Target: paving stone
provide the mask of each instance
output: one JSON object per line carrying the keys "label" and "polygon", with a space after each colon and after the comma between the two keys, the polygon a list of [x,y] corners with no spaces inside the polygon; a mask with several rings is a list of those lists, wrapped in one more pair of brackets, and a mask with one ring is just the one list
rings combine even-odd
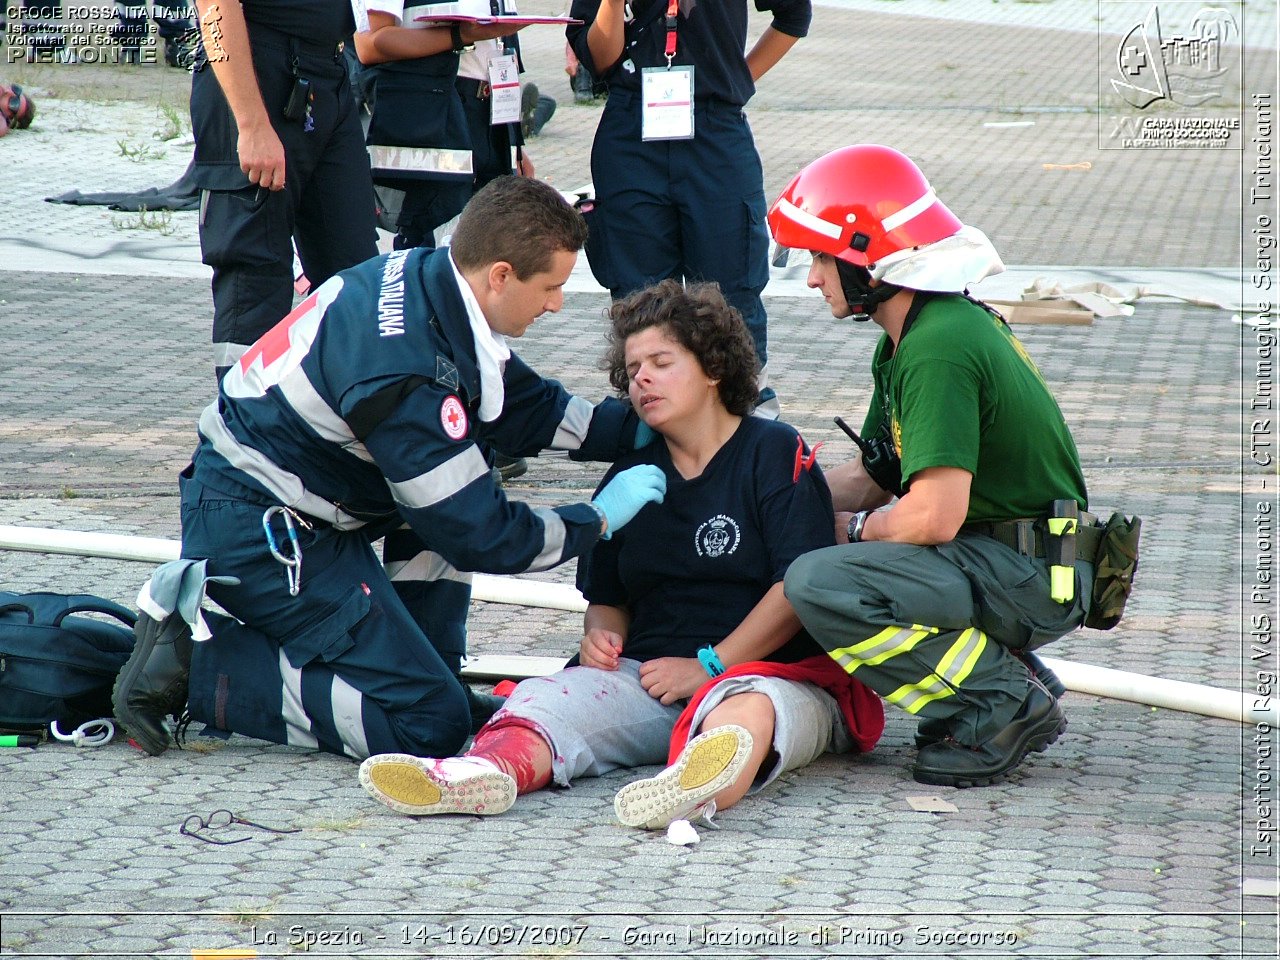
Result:
{"label": "paving stone", "polygon": [[[911,780],[913,720],[891,710],[882,744],[868,757],[822,759],[722,815],[689,851],[612,823],[611,798],[631,771],[526,798],[501,818],[402,818],[367,800],[350,763],[234,736],[149,760],[121,743],[94,750],[57,746],[0,752],[0,807],[23,815],[0,819],[0,947],[5,953],[149,956],[245,943],[253,922],[285,922],[288,909],[370,925],[392,919],[581,918],[591,930],[582,955],[646,956],[611,939],[629,926],[685,932],[713,910],[740,911],[742,930],[767,928],[780,912],[817,912],[796,923],[911,932],[920,922],[941,930],[1002,910],[1027,955],[1266,956],[1276,941],[1274,915],[1240,916],[1240,729],[1230,722],[1069,692],[1067,735],[1009,782],[976,791],[925,787]],[[1238,268],[1239,153],[1097,151],[1097,39],[1094,4],[902,0],[892,10],[819,8],[812,34],[763,81],[750,109],[772,196],[803,161],[856,137],[915,149],[940,196],[994,239],[1009,264]],[[1223,311],[1143,299],[1132,317],[1079,326],[1015,329],[1053,388],[1078,440],[1094,504],[1144,516],[1142,570],[1125,622],[1113,632],[1081,630],[1043,651],[1055,657],[1239,690],[1241,674],[1241,523],[1253,507],[1240,492],[1240,370],[1252,343]],[[194,216],[175,213],[167,276],[140,264],[136,274],[0,269],[0,465],[0,523],[176,537],[176,475],[191,453],[194,420],[208,399],[209,284],[193,271]],[[186,160],[177,150],[146,166],[119,156],[116,140],[147,137],[157,121],[154,103],[92,103],[43,95],[38,125],[4,140],[7,198],[0,212],[0,251],[126,240],[106,210],[44,205],[43,196],[61,189],[148,186],[175,179]],[[814,297],[769,294],[772,371],[787,415],[833,464],[850,453],[831,417],[857,417],[871,397],[865,374],[875,340],[868,330],[829,320]],[[526,360],[588,397],[608,391],[597,368],[605,295],[578,288],[516,347]],[[0,588],[92,591],[132,605],[149,565],[122,561],[0,552]],[[470,632],[475,652],[565,656],[576,648],[580,614],[475,603]],[[531,146],[542,174],[564,189],[588,181],[586,154],[599,111],[562,102],[555,119]],[[544,457],[510,491],[540,505],[585,498],[599,476],[595,466]],[[177,834],[185,815],[222,807],[259,822],[306,828],[219,848]],[[546,91],[563,91],[558,32],[529,30],[525,58]],[[848,55],[849,38],[878,52],[876,75],[829,69]],[[1060,110],[1022,114],[1034,127],[996,132],[981,125],[1020,103]],[[949,815],[911,812],[905,798],[940,791],[959,808]],[[1080,157],[1094,168],[1053,177],[1040,163]],[[1275,61],[1270,47],[1249,58],[1252,73]],[[534,578],[572,584],[572,565]],[[1040,19],[993,22],[1024,5]],[[1250,23],[1275,11],[1249,0]],[[157,89],[175,75],[155,70]]]}

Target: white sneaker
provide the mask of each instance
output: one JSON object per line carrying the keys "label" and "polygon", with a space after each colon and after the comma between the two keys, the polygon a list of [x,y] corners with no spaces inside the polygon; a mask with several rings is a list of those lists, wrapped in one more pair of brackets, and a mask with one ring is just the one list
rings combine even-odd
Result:
{"label": "white sneaker", "polygon": [[450,813],[485,815],[499,814],[509,809],[515,801],[517,790],[515,780],[488,760],[472,757],[422,758],[401,754],[384,754],[369,757],[360,765],[359,778],[361,785],[370,795],[395,811],[414,816]]}
{"label": "white sneaker", "polygon": [[614,804],[617,817],[624,825],[663,830],[675,819],[687,818],[723,789],[737,779],[749,761],[753,743],[748,730],[736,725],[725,725],[705,732],[690,740],[675,762],[656,776],[626,785],[616,794]]}

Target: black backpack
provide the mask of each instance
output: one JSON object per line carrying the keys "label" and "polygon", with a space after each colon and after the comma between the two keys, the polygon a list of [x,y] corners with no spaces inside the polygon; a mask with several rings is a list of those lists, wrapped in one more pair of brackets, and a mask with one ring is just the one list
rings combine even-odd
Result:
{"label": "black backpack", "polygon": [[[113,717],[112,690],[115,678],[133,651],[135,615],[123,606],[97,596],[44,593],[19,594],[0,592],[0,729],[12,732],[43,732],[55,720],[65,729],[93,719]],[[119,619],[127,627],[88,618],[69,615],[79,612],[100,612]]]}

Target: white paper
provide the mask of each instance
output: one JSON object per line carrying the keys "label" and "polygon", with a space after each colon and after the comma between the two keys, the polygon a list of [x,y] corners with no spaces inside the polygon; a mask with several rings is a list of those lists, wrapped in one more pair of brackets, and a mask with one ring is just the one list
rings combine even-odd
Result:
{"label": "white paper", "polygon": [[695,829],[687,820],[677,819],[669,824],[667,832],[667,841],[674,845],[688,846],[700,843],[700,837]]}
{"label": "white paper", "polygon": [[907,796],[907,801],[910,807],[917,812],[944,813],[953,813],[958,812],[957,807],[948,801],[934,796]]}

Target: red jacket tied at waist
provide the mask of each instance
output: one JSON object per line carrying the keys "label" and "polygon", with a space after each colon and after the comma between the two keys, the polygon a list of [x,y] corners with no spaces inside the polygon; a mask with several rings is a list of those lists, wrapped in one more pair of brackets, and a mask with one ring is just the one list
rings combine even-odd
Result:
{"label": "red jacket tied at waist", "polygon": [[690,737],[690,727],[698,706],[714,685],[727,678],[738,676],[767,676],[812,683],[824,689],[835,698],[856,747],[861,752],[869,752],[879,740],[884,728],[883,702],[873,691],[847,673],[827,655],[817,655],[792,663],[758,661],[743,663],[729,668],[721,675],[710,679],[698,689],[678,719],[673,730],[667,764],[675,762]]}

